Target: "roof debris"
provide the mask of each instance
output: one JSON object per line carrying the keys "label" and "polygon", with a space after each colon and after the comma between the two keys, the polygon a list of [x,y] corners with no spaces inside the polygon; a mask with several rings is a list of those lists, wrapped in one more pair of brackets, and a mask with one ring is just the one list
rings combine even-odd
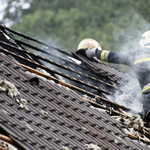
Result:
{"label": "roof debris", "polygon": [[0,89],[5,92],[7,92],[8,96],[13,99],[14,98],[16,102],[20,105],[20,107],[25,109],[28,110],[30,110],[28,108],[28,104],[27,100],[23,99],[20,94],[20,93],[17,89],[14,84],[4,79],[5,80],[1,80],[0,78]]}
{"label": "roof debris", "polygon": [[15,85],[8,81],[4,80],[0,80],[0,89],[3,91],[7,92],[9,97],[13,98],[19,96],[17,95],[21,95],[20,94],[16,87],[15,86]]}
{"label": "roof debris", "polygon": [[89,149],[90,150],[101,150],[101,149],[98,145],[94,144],[85,144],[85,147]]}
{"label": "roof debris", "polygon": [[70,149],[65,146],[63,146],[62,145],[61,150],[68,150]]}
{"label": "roof debris", "polygon": [[6,148],[6,150],[18,150],[18,149],[14,147],[14,146],[9,143],[2,140],[0,140],[0,150],[2,148]]}
{"label": "roof debris", "polygon": [[111,117],[115,119],[124,125],[124,130],[130,138],[139,140],[140,142],[140,140],[144,142],[145,143],[150,144],[150,139],[149,141],[150,133],[150,129],[145,126],[144,127],[144,123],[142,119],[141,120],[141,116],[137,115],[126,114],[124,117],[123,115],[117,116],[113,116]]}

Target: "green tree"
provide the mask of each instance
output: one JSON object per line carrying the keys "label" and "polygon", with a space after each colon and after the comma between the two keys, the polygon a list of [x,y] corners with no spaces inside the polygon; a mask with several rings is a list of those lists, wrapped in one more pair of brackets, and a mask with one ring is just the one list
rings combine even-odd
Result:
{"label": "green tree", "polygon": [[[134,49],[138,40],[142,33],[150,27],[146,22],[141,16],[148,20],[149,12],[147,9],[150,9],[146,4],[146,0],[141,1],[129,0],[121,0],[123,1],[115,0],[81,0],[65,0],[61,1],[55,0],[46,0],[42,1],[38,0],[33,0],[35,1],[30,1],[31,7],[27,10],[20,10],[22,15],[21,22],[13,24],[12,28],[23,33],[49,43],[63,49],[67,51],[75,51],[80,41],[85,38],[93,38],[97,40],[101,44],[104,49],[112,50],[116,51],[121,50],[126,50]],[[139,9],[141,5],[147,10],[147,15]]]}
{"label": "green tree", "polygon": [[[143,32],[149,29],[149,20],[150,13],[149,6],[150,2],[147,2],[147,0],[111,0],[62,0],[64,1],[58,0],[28,0],[24,2],[30,3],[30,9],[22,9],[22,5],[16,5],[15,7],[16,11],[14,13],[10,13],[10,9],[15,5],[17,1],[19,3],[23,0],[7,0],[8,4],[4,18],[2,22],[3,24],[8,19],[14,22],[11,28],[27,35],[41,40],[57,47],[61,48],[66,51],[75,51],[80,41],[85,38],[92,38],[98,41],[101,45],[103,49],[111,50],[116,51],[127,51],[132,50],[138,47],[138,42],[140,37]],[[123,67],[125,72],[127,70]]]}

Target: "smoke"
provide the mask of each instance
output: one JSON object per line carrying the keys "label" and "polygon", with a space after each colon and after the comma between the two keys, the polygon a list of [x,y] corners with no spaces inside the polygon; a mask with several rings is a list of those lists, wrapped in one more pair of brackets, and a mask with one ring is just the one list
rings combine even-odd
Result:
{"label": "smoke", "polygon": [[[118,29],[114,32],[116,33],[114,37],[116,42],[122,42],[118,44],[121,46],[119,46],[117,51],[120,52],[125,52],[135,50],[140,48],[139,42],[141,37],[144,32],[150,29],[150,24],[144,20],[141,16],[132,10],[131,11],[131,20],[127,20],[130,22],[127,28],[124,29],[120,28],[121,29],[117,28]],[[114,96],[112,97],[109,96],[109,99],[115,102],[125,106],[136,112],[141,112],[143,107],[141,95],[142,92],[139,86],[137,85],[138,81],[135,83],[134,83],[121,87],[123,92],[123,93],[118,92],[114,93]],[[132,75],[134,76],[136,75],[132,72],[134,71],[128,67],[127,67],[123,70],[127,69],[126,70],[127,73]]]}
{"label": "smoke", "polygon": [[126,85],[122,87],[122,89],[123,93],[121,94],[120,95],[117,91],[115,94],[115,101],[128,107],[132,110],[136,112],[141,112],[142,110],[143,105],[142,104],[141,94],[142,92],[138,84],[137,83],[137,82],[132,83],[134,82],[131,83]]}
{"label": "smoke", "polygon": [[106,96],[106,97],[112,101],[113,101],[119,104],[129,108],[131,109],[131,113],[135,115],[136,115],[140,112],[142,111],[143,106],[142,102],[141,93],[142,93],[140,88],[137,83],[138,82],[133,82],[131,83],[125,84],[125,85],[120,87],[121,91],[122,92],[118,91],[117,90],[114,94],[113,92],[113,97],[112,95]]}
{"label": "smoke", "polygon": [[[139,48],[139,42],[141,37],[144,32],[150,29],[150,24],[147,22],[138,14],[132,9],[131,10],[131,11],[127,17],[128,21],[128,27],[123,29],[121,28],[119,29],[118,27],[116,30],[114,36],[116,42],[121,41],[120,45],[117,51],[124,52],[134,50],[134,49]],[[130,19],[129,21],[129,17],[130,15]]]}
{"label": "smoke", "polygon": [[[140,15],[136,13],[132,10],[130,16],[131,14],[132,18],[131,20],[127,20],[130,22],[128,27],[124,29],[120,28],[117,28],[115,32],[116,33],[114,37],[117,43],[119,40],[120,44],[120,47],[119,45],[118,51],[123,52],[130,51],[139,48],[139,41],[143,32],[147,31],[148,30],[150,26]],[[135,82],[134,84],[132,84],[124,86],[121,87],[123,92],[121,93],[117,91],[114,93],[113,97],[109,97],[109,99],[115,102],[130,108],[131,109],[137,112],[138,112],[142,111],[141,92],[138,88]],[[48,63],[44,61],[41,61],[43,64],[52,69],[57,70],[57,66],[56,68],[55,65]],[[41,53],[41,57],[42,56],[49,59],[53,61],[57,61],[52,56],[45,54]],[[45,48],[44,49],[48,50],[52,53],[58,56],[60,53],[53,49],[49,49]],[[50,42],[52,43],[48,42],[50,44],[55,43],[55,45],[59,45],[53,40],[54,39],[48,38]],[[127,72],[130,74],[129,69]],[[41,40],[43,41],[44,40],[45,42],[45,39]],[[46,39],[47,41],[47,38]]]}

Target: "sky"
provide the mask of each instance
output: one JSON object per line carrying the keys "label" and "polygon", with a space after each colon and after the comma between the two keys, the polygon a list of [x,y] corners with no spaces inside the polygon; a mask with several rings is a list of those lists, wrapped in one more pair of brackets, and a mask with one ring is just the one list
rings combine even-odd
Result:
{"label": "sky", "polygon": [[4,19],[3,18],[4,12],[7,5],[8,4],[4,1],[6,0],[0,0],[0,20]]}
{"label": "sky", "polygon": [[[16,8],[20,6],[23,8],[21,9],[28,9],[30,6],[30,4],[25,2],[25,0],[20,0],[19,4],[18,1],[16,4],[15,0],[13,3],[12,1],[12,6],[9,11],[11,13],[15,12]],[[7,6],[7,1],[5,0],[0,0],[0,22],[2,20],[5,12],[5,10]],[[8,22],[10,21],[6,22],[5,26],[6,25],[8,27],[10,27],[11,26],[13,22]]]}

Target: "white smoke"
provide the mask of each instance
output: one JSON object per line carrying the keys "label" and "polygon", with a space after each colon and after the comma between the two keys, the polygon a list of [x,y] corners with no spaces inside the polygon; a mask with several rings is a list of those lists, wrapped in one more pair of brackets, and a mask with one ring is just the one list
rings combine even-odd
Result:
{"label": "white smoke", "polygon": [[118,91],[117,90],[114,94],[113,92],[113,96],[111,95],[107,96],[107,98],[119,104],[129,108],[131,109],[131,113],[134,113],[136,115],[140,112],[142,112],[143,105],[142,103],[141,94],[141,90],[139,86],[138,87],[137,82],[135,83],[134,81],[133,83],[127,84],[119,88],[123,91],[122,92]]}
{"label": "white smoke", "polygon": [[[132,10],[131,13],[131,20],[127,20],[130,22],[128,27],[124,29],[116,29],[119,31],[115,31],[115,37],[114,37],[117,42],[119,41],[123,41],[122,42],[120,45],[120,46],[117,51],[120,52],[125,52],[135,50],[140,48],[139,42],[141,37],[144,32],[150,29],[150,24],[144,20],[141,16]],[[119,93],[118,91],[115,93],[113,99],[112,97],[108,97],[112,100],[115,101],[115,102],[128,107],[132,110],[136,111],[137,112],[141,112],[143,107],[141,96],[142,91],[141,91],[140,87],[138,87],[137,83],[135,83],[122,87],[122,89],[123,93]],[[127,69],[125,69],[127,73],[133,76],[135,76],[136,75],[132,72],[134,71],[128,67],[125,68]]]}
{"label": "white smoke", "polygon": [[121,40],[119,39],[123,39],[121,45],[118,49],[117,51],[124,52],[134,50],[138,48],[139,48],[139,42],[141,37],[144,32],[150,29],[150,24],[143,19],[142,17],[133,10],[132,9],[130,13],[131,17],[131,20],[128,20],[128,24],[129,24],[127,28],[123,29],[121,28],[120,30],[118,27],[116,32],[115,30],[116,35],[115,33],[114,37],[116,41],[117,42]]}

